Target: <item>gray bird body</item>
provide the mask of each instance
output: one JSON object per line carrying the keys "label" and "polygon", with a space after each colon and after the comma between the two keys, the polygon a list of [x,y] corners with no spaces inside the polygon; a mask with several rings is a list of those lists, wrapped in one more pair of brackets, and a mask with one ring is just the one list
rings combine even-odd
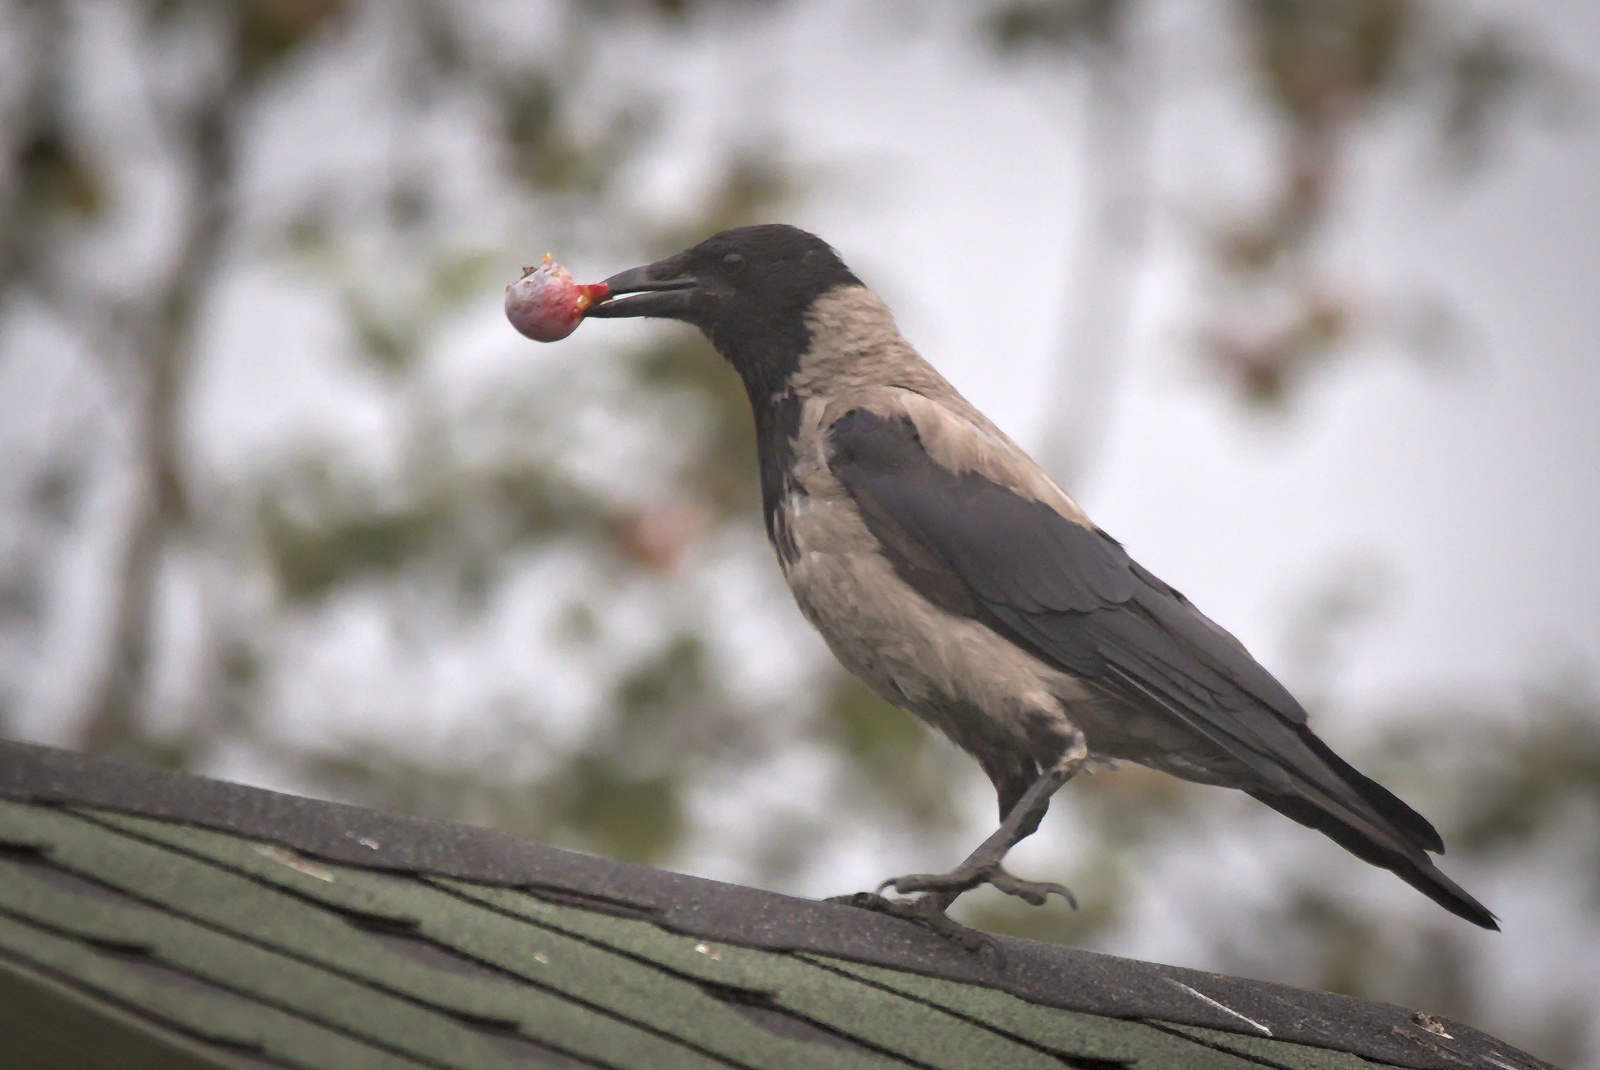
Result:
{"label": "gray bird body", "polygon": [[915,714],[950,737],[988,769],[1003,769],[1014,754],[1033,754],[1038,734],[1056,737],[1051,724],[1068,719],[1067,704],[1081,710],[1091,697],[1075,679],[1011,644],[979,622],[938,607],[901,578],[862,515],[861,505],[833,469],[831,426],[857,409],[888,419],[910,419],[936,462],[953,471],[973,470],[1033,500],[1044,499],[1068,517],[1078,510],[1034,465],[904,342],[884,305],[867,289],[855,287],[826,294],[807,317],[813,340],[790,384],[801,407],[787,492],[777,506],[775,547],[786,579],[799,606],[843,664],[888,701]]}
{"label": "gray bird body", "polygon": [[789,383],[800,406],[793,461],[775,522],[777,558],[798,605],[841,662],[885,700],[918,716],[976,758],[997,784],[1008,780],[1010,802],[1064,749],[1073,724],[1085,731],[1094,755],[1159,764],[1185,742],[1181,733],[1150,729],[1162,737],[1145,744],[1080,680],[1012,643],[978,620],[943,608],[906,583],[864,517],[861,504],[833,468],[832,425],[854,410],[911,422],[934,463],[952,472],[974,472],[1028,501],[1042,502],[1068,522],[1089,526],[1086,515],[1025,453],[969,403],[904,341],[884,303],[862,286],[827,293],[806,316],[813,343]]}
{"label": "gray bird body", "polygon": [[897,891],[930,891],[939,911],[966,888],[986,882],[1036,902],[1058,887],[1013,879],[998,864],[1010,846],[1036,828],[1053,791],[1093,758],[1129,760],[1192,781],[1238,788],[1399,876],[1456,914],[1492,929],[1494,916],[1439,871],[1427,855],[1443,846],[1429,822],[1338,757],[1310,731],[1301,705],[1230,635],[1126,555],[1049,476],[920,357],[900,334],[888,309],[818,238],[775,225],[724,232],[679,255],[607,280],[621,297],[595,307],[594,317],[649,315],[686,320],[702,328],[744,379],[756,418],[767,529],[795,601],[841,662],[879,695],[941,731],[978,761],[997,788],[1002,828],[952,874],[896,879]]}

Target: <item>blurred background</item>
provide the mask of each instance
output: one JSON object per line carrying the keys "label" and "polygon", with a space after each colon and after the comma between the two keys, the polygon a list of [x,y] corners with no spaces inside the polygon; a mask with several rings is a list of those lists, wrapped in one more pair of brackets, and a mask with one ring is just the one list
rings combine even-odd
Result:
{"label": "blurred background", "polygon": [[959,907],[969,923],[1095,949],[1385,999],[1466,1019],[1560,1065],[1600,1068],[1600,199],[1600,7],[1563,0],[849,0],[472,3],[443,0],[0,0],[0,734],[471,823],[610,855],[816,897],[952,864],[993,827],[994,795],[974,763],[846,678],[793,608],[761,531],[750,419],[738,381],[693,333],[671,323],[597,322],[552,347],[525,342],[501,318],[502,287],[546,250],[593,280],[741,222],[785,219],[821,233],[888,302],[921,352],[1059,476],[1104,527],[1242,640],[1304,699],[1325,739],[1435,820],[1451,849],[1444,867],[1503,916],[1504,935],[1486,934],[1245,797],[1130,767],[1078,779],[1013,859],[1017,873],[1071,883],[1082,910],[973,893]]}

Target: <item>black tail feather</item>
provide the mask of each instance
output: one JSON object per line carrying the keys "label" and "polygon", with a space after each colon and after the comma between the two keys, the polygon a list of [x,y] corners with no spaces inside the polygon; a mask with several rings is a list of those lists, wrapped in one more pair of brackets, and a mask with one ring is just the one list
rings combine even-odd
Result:
{"label": "black tail feather", "polygon": [[1366,803],[1408,840],[1423,850],[1439,854],[1444,854],[1444,844],[1439,834],[1429,821],[1382,785],[1367,777],[1341,758],[1307,727],[1299,725],[1301,740],[1346,783]]}
{"label": "black tail feather", "polygon": [[[1499,931],[1496,916],[1438,869],[1422,850],[1404,851],[1383,843],[1364,830],[1304,797],[1251,791],[1252,796],[1290,819],[1321,832],[1362,860],[1390,871],[1452,913],[1485,929]],[[1437,834],[1420,816],[1381,788],[1384,795],[1423,824],[1437,841]],[[1404,824],[1395,830],[1405,842],[1414,839],[1414,830]],[[1386,817],[1390,815],[1373,804]]]}

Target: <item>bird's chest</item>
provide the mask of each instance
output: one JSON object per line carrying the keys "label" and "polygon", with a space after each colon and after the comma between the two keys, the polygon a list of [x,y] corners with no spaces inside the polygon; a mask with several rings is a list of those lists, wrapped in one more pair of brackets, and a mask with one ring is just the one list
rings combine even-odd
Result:
{"label": "bird's chest", "polygon": [[[913,711],[963,744],[974,732],[1010,734],[1021,726],[1012,722],[1042,708],[1056,708],[1057,675],[976,621],[951,614],[924,599],[898,576],[841,485],[828,479],[813,480],[782,503],[791,552],[779,556],[797,604],[842,663],[888,702]],[[970,722],[974,712],[989,729]],[[950,722],[957,716],[968,719],[962,726]]]}
{"label": "bird's chest", "polygon": [[951,648],[948,623],[935,619],[936,610],[912,593],[897,576],[850,503],[825,493],[795,494],[786,503],[794,554],[785,564],[785,576],[800,610],[820,633],[840,662],[887,702],[908,709],[948,732],[942,713],[958,697],[961,652]]}
{"label": "bird's chest", "polygon": [[877,543],[837,484],[831,487],[814,483],[790,492],[779,506],[774,541],[784,575],[799,608],[845,665],[881,691],[886,687],[896,692],[925,690],[909,678],[917,659],[917,636],[928,628],[905,598],[902,584],[878,549]]}

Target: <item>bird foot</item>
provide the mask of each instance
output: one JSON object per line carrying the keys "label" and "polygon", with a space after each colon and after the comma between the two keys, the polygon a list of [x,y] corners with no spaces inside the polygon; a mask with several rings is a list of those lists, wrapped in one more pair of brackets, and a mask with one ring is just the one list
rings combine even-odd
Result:
{"label": "bird foot", "polygon": [[889,887],[902,895],[923,891],[942,897],[948,902],[958,895],[982,884],[987,884],[1006,894],[1018,897],[1035,906],[1042,906],[1050,893],[1060,895],[1075,911],[1079,906],[1071,890],[1059,883],[1024,880],[1009,873],[997,862],[970,866],[965,864],[946,874],[914,874],[890,879],[879,886],[878,893]]}
{"label": "bird foot", "polygon": [[956,922],[944,911],[941,898],[935,894],[924,895],[911,899],[890,899],[874,892],[860,892],[852,894],[827,898],[825,902],[856,907],[882,913],[918,924],[973,953],[989,950],[993,953],[997,967],[1003,968],[1006,962],[1004,951],[992,936]]}

